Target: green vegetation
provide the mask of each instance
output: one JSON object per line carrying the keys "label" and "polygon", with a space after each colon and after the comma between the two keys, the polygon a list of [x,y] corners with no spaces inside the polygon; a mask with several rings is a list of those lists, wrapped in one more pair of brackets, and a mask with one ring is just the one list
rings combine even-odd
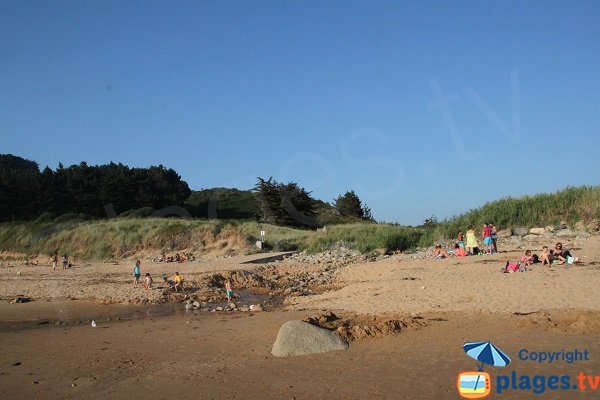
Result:
{"label": "green vegetation", "polygon": [[55,216],[71,213],[79,213],[102,218],[107,216],[107,209],[115,213],[121,213],[133,209],[145,207],[160,209],[171,206],[181,206],[191,193],[189,187],[174,170],[165,168],[161,165],[147,168],[131,168],[121,164],[112,163],[98,166],[89,166],[85,162],[65,168],[60,164],[56,171],[47,167],[41,172],[37,163],[9,154],[0,154],[0,221],[31,220],[45,213],[50,213]]}
{"label": "green vegetation", "polygon": [[8,222],[0,224],[0,251],[48,255],[57,250],[61,253],[67,253],[81,259],[106,259],[128,257],[141,254],[149,255],[186,250],[200,254],[204,252],[222,249],[222,244],[226,242],[239,253],[253,252],[261,230],[266,231],[266,249],[277,251],[306,249],[310,252],[319,252],[343,246],[366,253],[376,250],[391,252],[397,250],[405,251],[420,246],[428,246],[441,237],[454,238],[459,230],[465,231],[470,225],[478,228],[485,222],[494,222],[500,229],[517,226],[543,226],[563,222],[571,223],[600,219],[600,187],[569,188],[555,193],[504,199],[492,202],[454,218],[440,222],[434,217],[428,218],[427,223],[420,227],[407,227],[391,224],[379,224],[341,215],[327,203],[316,201],[316,209],[320,217],[339,218],[344,224],[328,224],[326,230],[300,229],[247,220],[219,220],[142,217],[152,213],[153,208],[141,208],[124,213],[118,218],[99,220],[93,220],[85,214],[69,213],[55,219],[47,212],[31,222]]}
{"label": "green vegetation", "polygon": [[344,216],[349,216],[365,220],[373,220],[370,208],[367,206],[362,204],[361,200],[359,198],[353,190],[347,192],[343,195],[341,195],[334,200],[336,209]]}
{"label": "green vegetation", "polygon": [[196,191],[192,191],[192,193],[185,203],[185,207],[193,217],[200,218],[250,220],[254,220],[259,210],[259,205],[255,193],[236,189],[220,188],[215,188]]}
{"label": "green vegetation", "polygon": [[600,218],[600,186],[583,186],[579,187],[570,187],[554,193],[545,193],[517,198],[509,197],[487,203],[479,208],[471,210],[460,216],[438,223],[430,224],[426,239],[432,241],[436,238],[441,237],[454,238],[459,230],[466,231],[470,225],[478,229],[486,222],[493,222],[498,229],[520,226],[527,227],[554,225],[563,222],[572,225],[579,221],[585,222]]}

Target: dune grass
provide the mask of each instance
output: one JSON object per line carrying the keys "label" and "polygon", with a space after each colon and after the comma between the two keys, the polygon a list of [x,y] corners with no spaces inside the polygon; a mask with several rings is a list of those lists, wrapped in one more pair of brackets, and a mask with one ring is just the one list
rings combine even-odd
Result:
{"label": "dune grass", "polygon": [[461,215],[442,222],[428,232],[427,237],[432,240],[439,237],[455,237],[459,230],[465,231],[471,226],[478,230],[486,222],[492,222],[500,229],[504,229],[517,226],[528,227],[541,227],[563,223],[573,225],[579,221],[587,222],[596,219],[600,219],[600,186],[582,186],[580,187],[570,187],[554,193],[543,193],[535,195],[515,198],[509,197],[487,203],[479,208],[471,210]]}
{"label": "dune grass", "polygon": [[244,220],[221,220],[162,218],[139,218],[129,215],[123,218],[99,220],[89,220],[86,216],[77,214],[66,214],[54,220],[44,214],[34,221],[24,222],[12,222],[0,224],[0,251],[17,252],[31,255],[42,254],[49,255],[56,251],[69,254],[81,259],[108,259],[132,256],[141,252],[151,253],[172,252],[184,249],[192,249],[201,254],[205,242],[215,239],[222,233],[242,238],[239,252],[247,253],[259,251],[253,245],[260,238],[260,230],[266,231],[266,250],[284,251],[289,250],[307,250],[314,253],[344,246],[365,253],[380,249],[388,253],[397,250],[403,251],[417,247],[429,246],[436,240],[455,237],[459,229],[464,231],[470,226],[479,229],[484,222],[492,222],[501,229],[518,226],[531,227],[566,222],[571,225],[578,221],[588,221],[600,218],[600,186],[584,187],[570,188],[558,192],[497,200],[459,216],[426,228],[418,228],[370,222],[362,222],[328,225],[326,231],[307,230],[284,227]]}

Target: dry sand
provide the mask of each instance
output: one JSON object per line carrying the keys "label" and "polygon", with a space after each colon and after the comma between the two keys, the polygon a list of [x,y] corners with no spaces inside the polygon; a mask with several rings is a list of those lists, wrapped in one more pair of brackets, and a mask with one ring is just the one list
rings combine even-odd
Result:
{"label": "dry sand", "polygon": [[[161,314],[151,312],[153,305],[133,304],[96,305],[98,300],[152,301],[154,292],[131,288],[131,261],[116,265],[97,263],[77,265],[73,270],[51,272],[47,266],[3,266],[0,270],[0,297],[7,299],[21,293],[37,300],[26,304],[0,304],[0,399],[67,398],[164,399],[178,397],[219,399],[458,399],[455,386],[457,372],[475,369],[476,362],[465,355],[461,345],[466,341],[492,340],[514,359],[504,370],[492,369],[492,374],[565,374],[575,377],[580,372],[600,374],[600,265],[600,240],[596,237],[572,244],[586,265],[573,267],[555,266],[547,270],[535,265],[530,273],[501,274],[500,268],[507,259],[516,260],[523,250],[491,256],[443,260],[412,260],[409,256],[395,257],[383,261],[359,263],[339,269],[335,276],[341,289],[316,295],[292,298],[292,307],[263,313],[187,313],[180,311]],[[348,351],[284,359],[273,358],[269,351],[279,328],[285,321],[317,315],[322,310],[333,310],[341,316],[352,318],[357,314],[384,314],[401,318],[418,314],[424,325],[411,327],[395,335],[353,341]],[[142,264],[142,271],[158,276],[178,270],[191,282],[216,271],[251,270],[261,266],[240,264],[241,259],[220,259],[181,264]],[[591,361],[576,364],[558,363],[550,365],[517,360],[520,348],[541,351],[588,349]],[[596,393],[575,391],[548,391],[542,395],[525,392],[510,391],[502,395],[494,394],[489,398],[526,399],[597,399]],[[274,264],[283,271],[324,268],[283,262]],[[88,324],[89,317],[99,318],[97,329]],[[37,324],[62,320],[67,325]]]}

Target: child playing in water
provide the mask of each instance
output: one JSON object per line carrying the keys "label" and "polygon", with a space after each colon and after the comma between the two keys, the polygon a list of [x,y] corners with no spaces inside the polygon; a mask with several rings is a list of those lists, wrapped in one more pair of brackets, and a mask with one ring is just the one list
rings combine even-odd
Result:
{"label": "child playing in water", "polygon": [[226,291],[227,299],[228,302],[231,302],[231,298],[233,297],[232,285],[230,280],[228,278],[225,282],[224,286]]}
{"label": "child playing in water", "polygon": [[145,289],[151,289],[151,288],[153,281],[152,276],[151,278],[150,273],[146,273],[145,276],[144,281],[142,285]]}
{"label": "child playing in water", "polygon": [[539,259],[542,263],[542,267],[543,266],[547,264],[550,268],[551,264],[551,255],[548,249],[548,246],[543,246],[543,250],[541,255],[539,258]]}

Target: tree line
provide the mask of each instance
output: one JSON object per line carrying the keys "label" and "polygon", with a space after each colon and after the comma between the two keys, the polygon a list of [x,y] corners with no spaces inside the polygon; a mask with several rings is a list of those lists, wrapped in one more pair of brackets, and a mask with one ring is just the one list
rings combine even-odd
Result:
{"label": "tree line", "polygon": [[47,167],[41,172],[37,163],[9,154],[0,156],[0,221],[21,220],[32,220],[46,213],[57,216],[69,213],[80,213],[95,217],[107,217],[105,206],[118,213],[133,209],[148,207],[159,209],[169,206],[181,205],[192,194],[187,183],[172,169],[168,169],[160,165],[147,168],[131,168],[122,164],[111,163],[92,167],[84,162],[65,168],[61,163],[55,171]]}
{"label": "tree line", "polygon": [[[84,162],[66,168],[61,164],[54,170],[48,167],[41,170],[36,162],[8,154],[0,155],[0,222],[16,220],[33,220],[44,214],[55,217],[70,213],[83,214],[95,218],[117,215],[144,216],[157,215],[155,211],[178,205],[188,216],[204,218],[229,218],[254,216],[257,220],[282,226],[309,227],[319,226],[318,212],[324,208],[332,209],[340,216],[363,220],[373,220],[370,209],[362,203],[354,191],[349,191],[333,200],[333,206],[313,198],[310,192],[293,182],[283,183],[275,181],[272,177],[268,179],[257,178],[257,183],[251,191],[240,191],[232,189],[218,189],[214,191],[192,192],[186,182],[172,169],[168,169],[161,165],[147,168],[131,168],[122,164],[111,163],[104,165],[91,166]],[[209,211],[220,201],[227,203],[230,208],[226,214]]]}

